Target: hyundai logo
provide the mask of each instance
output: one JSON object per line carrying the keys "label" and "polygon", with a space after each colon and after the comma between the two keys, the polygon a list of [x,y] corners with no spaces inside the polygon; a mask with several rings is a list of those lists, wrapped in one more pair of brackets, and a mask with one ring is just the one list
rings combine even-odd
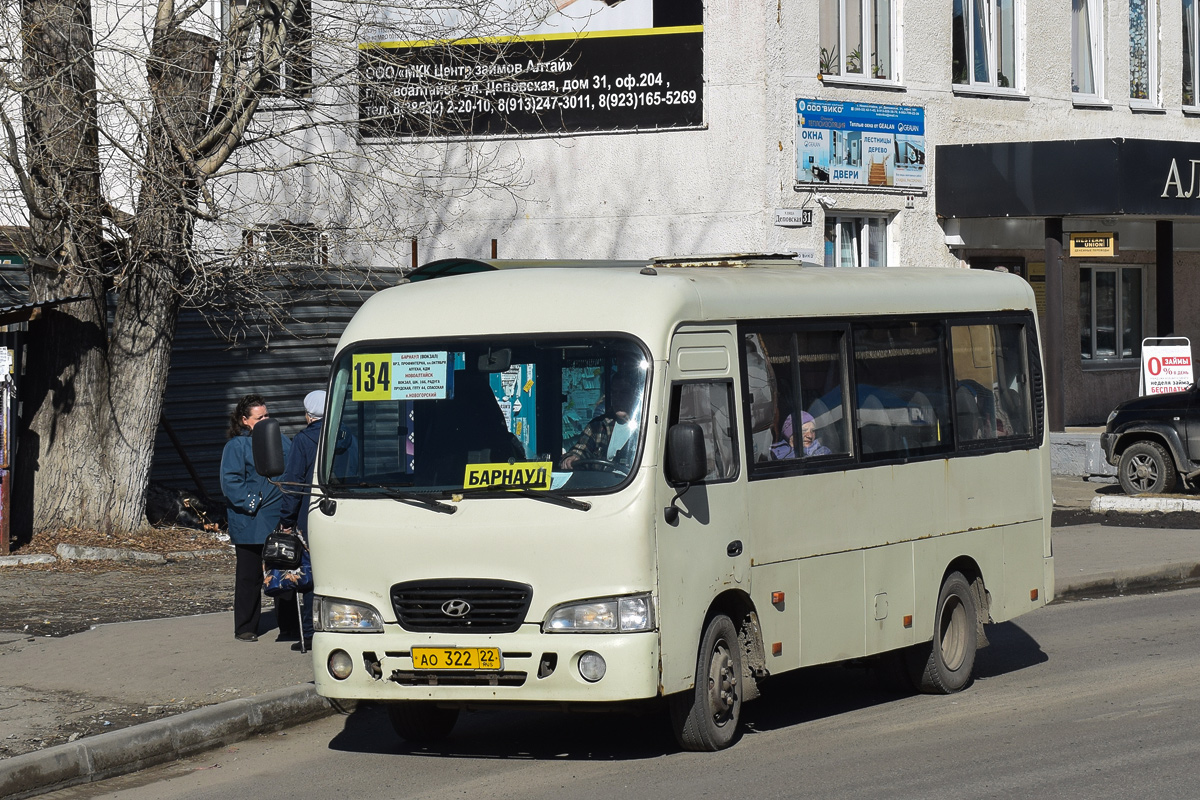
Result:
{"label": "hyundai logo", "polygon": [[465,616],[470,612],[471,608],[467,601],[460,599],[452,599],[444,603],[441,607],[443,614],[449,617],[460,618]]}

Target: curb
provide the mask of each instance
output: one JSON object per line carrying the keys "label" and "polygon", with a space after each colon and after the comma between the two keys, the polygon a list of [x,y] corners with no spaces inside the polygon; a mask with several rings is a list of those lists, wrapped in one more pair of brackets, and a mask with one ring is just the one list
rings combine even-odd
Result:
{"label": "curb", "polygon": [[1141,594],[1169,590],[1192,588],[1200,585],[1200,563],[1188,562],[1178,562],[1147,570],[1135,572],[1121,570],[1094,574],[1075,581],[1058,580],[1053,603],[1124,595]]}
{"label": "curb", "polygon": [[1097,496],[1091,501],[1090,510],[1096,513],[1121,512],[1148,513],[1153,512],[1167,513],[1184,512],[1200,512],[1200,500],[1193,499],[1161,497]]}
{"label": "curb", "polygon": [[125,774],[246,739],[254,735],[280,729],[334,713],[338,710],[326,699],[318,695],[312,683],[280,689],[251,697],[228,701],[172,716],[0,761],[0,797],[16,800],[45,792]]}
{"label": "curb", "polygon": [[56,556],[48,554],[32,554],[28,555],[12,555],[0,556],[0,567],[7,566],[13,566],[54,563],[58,560]]}

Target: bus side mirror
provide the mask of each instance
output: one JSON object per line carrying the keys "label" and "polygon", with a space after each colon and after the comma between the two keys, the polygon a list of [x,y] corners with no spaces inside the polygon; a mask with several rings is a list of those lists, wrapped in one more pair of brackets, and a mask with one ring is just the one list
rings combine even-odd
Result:
{"label": "bus side mirror", "polygon": [[285,467],[279,421],[268,417],[257,422],[252,431],[252,450],[255,469],[260,475],[270,478],[277,477],[283,473]]}
{"label": "bus side mirror", "polygon": [[708,471],[703,432],[700,426],[694,423],[677,423],[668,430],[666,461],[666,476],[669,482],[680,486],[669,506],[664,509],[664,518],[668,525],[676,525],[680,511],[676,503],[688,490],[691,484],[703,479]]}
{"label": "bus side mirror", "polygon": [[668,430],[667,454],[666,463],[668,480],[674,484],[690,484],[702,480],[708,471],[703,432],[700,426],[694,423],[677,423]]}

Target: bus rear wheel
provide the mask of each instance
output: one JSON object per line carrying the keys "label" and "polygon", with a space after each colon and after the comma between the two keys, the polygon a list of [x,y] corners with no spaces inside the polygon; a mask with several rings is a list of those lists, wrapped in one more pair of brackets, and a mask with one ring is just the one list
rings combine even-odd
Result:
{"label": "bus rear wheel", "polygon": [[949,694],[962,690],[970,683],[978,642],[978,616],[975,597],[970,584],[960,572],[953,572],[944,580],[937,602],[933,638],[931,642],[913,648],[909,653],[910,674],[917,689],[924,693]]}
{"label": "bus rear wheel", "polygon": [[440,708],[434,702],[418,701],[395,701],[386,703],[389,718],[395,733],[402,738],[414,744],[430,744],[444,740],[450,735],[458,719],[459,712],[457,708]]}
{"label": "bus rear wheel", "polygon": [[670,697],[670,710],[673,730],[679,744],[688,751],[715,751],[730,746],[737,733],[742,702],[742,669],[741,646],[736,628],[728,616],[718,615],[709,621],[701,641],[697,665],[695,688]]}

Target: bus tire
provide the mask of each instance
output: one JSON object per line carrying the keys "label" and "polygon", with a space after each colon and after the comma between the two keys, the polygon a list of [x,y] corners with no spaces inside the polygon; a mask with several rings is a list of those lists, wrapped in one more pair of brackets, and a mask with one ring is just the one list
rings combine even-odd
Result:
{"label": "bus tire", "polygon": [[919,691],[932,694],[949,694],[962,690],[970,683],[978,643],[978,618],[975,596],[967,579],[958,571],[947,576],[941,588],[936,608],[934,634],[931,642],[914,647],[910,652],[910,671],[914,684]]}
{"label": "bus tire", "polygon": [[419,744],[430,744],[444,740],[450,735],[458,719],[459,712],[457,708],[440,708],[434,702],[420,701],[394,701],[386,703],[389,719],[396,734],[410,743]]}
{"label": "bus tire", "polygon": [[673,731],[680,746],[692,751],[716,751],[729,746],[735,739],[739,724],[742,701],[742,660],[741,645],[736,628],[728,616],[718,615],[710,620],[702,636],[697,663],[695,688],[670,697],[670,712]]}

